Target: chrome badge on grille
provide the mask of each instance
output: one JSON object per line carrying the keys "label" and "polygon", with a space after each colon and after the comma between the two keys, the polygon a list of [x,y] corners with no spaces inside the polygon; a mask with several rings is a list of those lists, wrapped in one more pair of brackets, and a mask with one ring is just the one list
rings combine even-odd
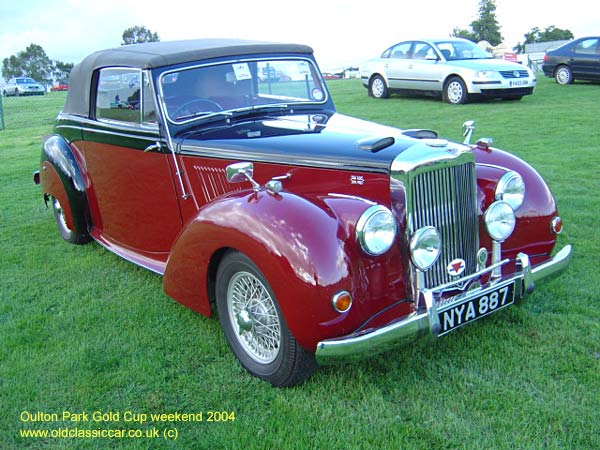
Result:
{"label": "chrome badge on grille", "polygon": [[461,275],[464,271],[466,267],[466,263],[463,259],[457,258],[450,262],[447,266],[447,271],[450,276],[457,276]]}

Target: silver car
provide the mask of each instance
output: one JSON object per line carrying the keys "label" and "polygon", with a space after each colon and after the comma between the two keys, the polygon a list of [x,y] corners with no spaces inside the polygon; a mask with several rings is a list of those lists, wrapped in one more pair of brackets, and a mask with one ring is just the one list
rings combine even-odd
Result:
{"label": "silver car", "polygon": [[536,77],[532,70],[521,64],[491,58],[491,54],[483,50],[472,42],[461,38],[447,38],[436,40],[418,40],[401,42],[385,50],[380,57],[368,60],[361,69],[361,79],[364,86],[368,89],[369,95],[378,98],[386,98],[393,92],[416,92],[442,94],[443,99],[451,104],[461,104],[476,96],[520,100],[523,96],[532,94],[536,85]]}
{"label": "silver car", "polygon": [[8,83],[4,86],[3,91],[3,96],[36,95],[45,95],[45,90],[44,86],[37,82],[33,79],[29,77],[16,77],[11,79],[10,79]]}

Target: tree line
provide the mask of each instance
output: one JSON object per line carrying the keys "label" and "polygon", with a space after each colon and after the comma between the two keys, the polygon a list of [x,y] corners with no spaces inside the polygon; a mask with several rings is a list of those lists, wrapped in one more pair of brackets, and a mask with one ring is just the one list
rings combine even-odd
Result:
{"label": "tree line", "polygon": [[[475,42],[485,41],[489,42],[492,46],[496,46],[503,42],[503,37],[501,33],[501,29],[496,17],[496,7],[495,0],[480,0],[478,8],[478,18],[470,23],[470,29],[465,29],[455,28],[452,33],[452,36],[465,38]],[[543,31],[536,27],[524,35],[525,39],[523,43],[519,42],[513,49],[518,53],[523,53],[526,44],[559,40],[566,40],[575,38],[573,34],[570,30],[563,30],[552,25],[548,27]]]}

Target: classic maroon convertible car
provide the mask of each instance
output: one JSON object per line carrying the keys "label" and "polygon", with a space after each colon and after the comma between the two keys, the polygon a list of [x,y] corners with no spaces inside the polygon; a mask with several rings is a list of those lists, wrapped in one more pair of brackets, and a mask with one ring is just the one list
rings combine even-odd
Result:
{"label": "classic maroon convertible car", "polygon": [[165,293],[184,305],[208,316],[214,303],[231,351],[249,372],[278,386],[297,385],[319,365],[375,354],[422,335],[438,337],[512,304],[532,290],[539,279],[556,274],[569,263],[570,245],[551,255],[562,224],[550,190],[535,169],[508,153],[489,147],[489,140],[468,144],[474,126],[467,122],[465,144],[449,143],[430,130],[400,130],[337,114],[309,46],[228,40],[205,40],[139,44],[93,53],[73,69],[66,104],[56,121],[55,132],[43,145],[41,171],[35,175],[53,211],[61,236],[70,243],[81,244],[92,239],[121,257],[162,275]]}

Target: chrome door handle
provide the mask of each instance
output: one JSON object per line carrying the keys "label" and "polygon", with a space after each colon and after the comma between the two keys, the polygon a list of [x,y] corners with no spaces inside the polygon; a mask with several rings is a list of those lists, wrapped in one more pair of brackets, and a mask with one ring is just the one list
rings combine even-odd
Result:
{"label": "chrome door handle", "polygon": [[144,152],[159,151],[162,149],[162,144],[158,141],[150,145],[144,149]]}

